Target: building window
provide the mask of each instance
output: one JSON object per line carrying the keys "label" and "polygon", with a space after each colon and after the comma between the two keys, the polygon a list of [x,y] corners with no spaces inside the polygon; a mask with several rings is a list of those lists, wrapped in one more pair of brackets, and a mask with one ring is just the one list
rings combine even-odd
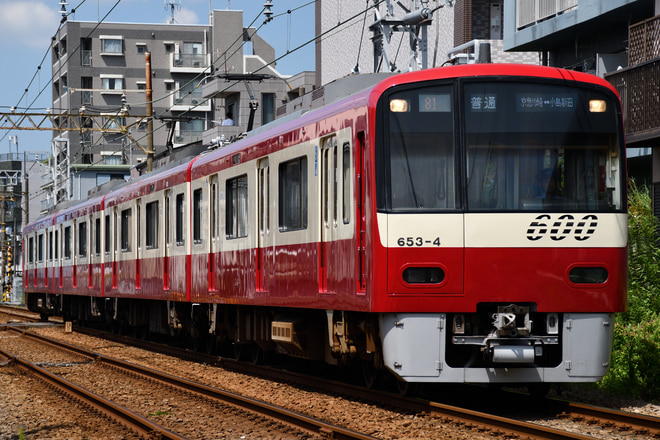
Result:
{"label": "building window", "polygon": [[123,54],[123,38],[118,36],[100,36],[101,41],[102,45],[102,54],[113,55],[119,55]]}
{"label": "building window", "polygon": [[282,232],[287,231],[305,229],[307,228],[307,208],[308,204],[307,177],[307,157],[303,157],[279,164],[279,228]]}
{"label": "building window", "polygon": [[102,89],[109,91],[120,91],[124,89],[124,81],[123,77],[119,76],[114,76],[112,77],[106,76],[101,77],[102,83]]}
{"label": "building window", "polygon": [[131,215],[132,217],[131,209],[126,209],[121,212],[121,240],[120,244],[122,252],[126,252],[130,251],[130,233]]}
{"label": "building window", "polygon": [[136,43],[137,54],[145,54],[147,51],[147,47],[145,43]]}
{"label": "building window", "polygon": [[247,174],[233,179],[227,180],[226,187],[227,198],[226,211],[226,234],[228,239],[246,237],[248,228],[248,187]]}
{"label": "building window", "polygon": [[146,204],[146,228],[145,232],[146,238],[146,242],[145,244],[148,249],[153,249],[158,247],[158,242],[157,242],[159,222],[158,220],[159,206],[159,202],[157,201]]}
{"label": "building window", "polygon": [[270,122],[275,119],[275,93],[262,93],[262,125]]}

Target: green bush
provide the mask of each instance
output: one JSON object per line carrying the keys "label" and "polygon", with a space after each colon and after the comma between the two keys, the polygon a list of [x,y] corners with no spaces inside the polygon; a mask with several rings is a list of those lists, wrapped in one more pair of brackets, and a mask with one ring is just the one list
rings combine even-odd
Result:
{"label": "green bush", "polygon": [[632,181],[629,188],[629,251],[628,266],[628,305],[626,313],[617,314],[614,332],[614,343],[610,371],[603,379],[600,384],[603,389],[631,396],[660,401],[660,248],[658,244],[658,220],[652,213],[651,195],[648,187],[638,187]]}

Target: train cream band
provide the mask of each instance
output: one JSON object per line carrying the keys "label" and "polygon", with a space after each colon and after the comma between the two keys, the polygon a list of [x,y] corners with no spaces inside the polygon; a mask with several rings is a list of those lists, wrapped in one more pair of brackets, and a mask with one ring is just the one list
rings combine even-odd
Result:
{"label": "train cream band", "polygon": [[465,219],[465,247],[491,247],[542,248],[546,247],[559,248],[618,248],[625,247],[627,243],[627,214],[573,213],[568,214],[558,213],[509,213],[507,214],[466,214]]}
{"label": "train cream band", "polygon": [[627,214],[570,213],[572,214],[553,213],[461,214],[388,214],[378,213],[378,222],[382,246],[393,248],[409,247],[430,248],[448,247],[535,248],[591,248],[595,247],[612,248],[626,247],[627,241]]}

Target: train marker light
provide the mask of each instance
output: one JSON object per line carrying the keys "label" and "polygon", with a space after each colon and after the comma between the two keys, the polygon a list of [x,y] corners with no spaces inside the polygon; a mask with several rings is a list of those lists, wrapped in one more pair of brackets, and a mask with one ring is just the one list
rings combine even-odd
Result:
{"label": "train marker light", "polygon": [[390,111],[393,112],[408,112],[409,110],[409,104],[408,100],[402,99],[393,99],[391,100],[390,101]]}
{"label": "train marker light", "polygon": [[589,101],[589,111],[593,113],[600,113],[605,112],[607,108],[606,101],[597,99],[593,99]]}

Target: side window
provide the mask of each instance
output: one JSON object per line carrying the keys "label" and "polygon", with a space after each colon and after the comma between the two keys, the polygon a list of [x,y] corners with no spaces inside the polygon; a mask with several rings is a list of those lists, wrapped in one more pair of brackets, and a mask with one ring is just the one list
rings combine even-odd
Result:
{"label": "side window", "polygon": [[56,260],[59,259],[59,251],[60,247],[59,238],[59,231],[56,230],[55,232],[54,239],[54,244],[53,242],[54,250],[54,257]]}
{"label": "side window", "polygon": [[78,255],[81,257],[85,257],[87,254],[87,222],[81,222],[78,226]]}
{"label": "side window", "polygon": [[65,259],[70,259],[71,257],[71,243],[72,237],[71,230],[71,226],[67,226],[64,230],[64,250],[63,255]]}
{"label": "side window", "polygon": [[101,219],[97,217],[94,221],[94,254],[97,256],[101,255],[102,252],[101,247]]}
{"label": "side window", "polygon": [[351,167],[351,162],[350,145],[347,141],[343,146],[342,155],[342,215],[344,224],[350,223],[350,217],[351,195],[350,191],[351,183],[351,175],[350,171]]}
{"label": "side window", "polygon": [[201,243],[202,241],[201,223],[202,211],[202,188],[194,190],[193,195],[193,205],[192,209],[193,221],[193,243]]}
{"label": "side window", "polygon": [[185,211],[184,198],[184,194],[182,193],[176,195],[175,207],[176,211],[175,213],[176,217],[175,226],[175,233],[176,235],[175,240],[177,245],[182,245],[185,243],[184,238],[184,215]]}
{"label": "side window", "polygon": [[104,250],[107,255],[111,252],[111,222],[110,215],[106,215],[105,218],[105,233],[104,235],[105,239]]}
{"label": "side window", "polygon": [[[216,238],[218,236],[217,213],[217,180],[212,180],[210,195],[210,234],[212,238]],[[217,179],[216,175],[213,179]]]}
{"label": "side window", "polygon": [[48,260],[53,260],[53,233],[51,230],[48,234]]}
{"label": "side window", "polygon": [[159,202],[157,201],[146,204],[146,232],[145,230],[146,242],[145,244],[148,249],[158,248],[158,240],[157,242],[159,224],[158,220],[159,208]]}
{"label": "side window", "polygon": [[283,232],[286,231],[307,229],[308,203],[307,174],[307,157],[302,157],[287,162],[281,163],[279,167],[279,230]]}
{"label": "side window", "polygon": [[44,256],[44,234],[39,234],[38,237],[38,252],[37,261],[39,262],[43,262]]}
{"label": "side window", "polygon": [[30,237],[29,239],[28,246],[28,253],[29,263],[34,263],[34,237]]}
{"label": "side window", "polygon": [[171,221],[170,202],[170,190],[167,190],[165,194],[165,207],[164,205],[165,223],[164,227],[165,241],[166,245],[169,245],[171,242],[170,225]]}
{"label": "side window", "polygon": [[243,175],[226,181],[226,192],[227,196],[226,209],[226,234],[228,239],[247,237],[248,223],[248,184],[247,175]]}
{"label": "side window", "polygon": [[132,214],[131,209],[126,209],[121,212],[121,229],[120,246],[122,251],[125,252],[130,251],[130,231],[131,220]]}

